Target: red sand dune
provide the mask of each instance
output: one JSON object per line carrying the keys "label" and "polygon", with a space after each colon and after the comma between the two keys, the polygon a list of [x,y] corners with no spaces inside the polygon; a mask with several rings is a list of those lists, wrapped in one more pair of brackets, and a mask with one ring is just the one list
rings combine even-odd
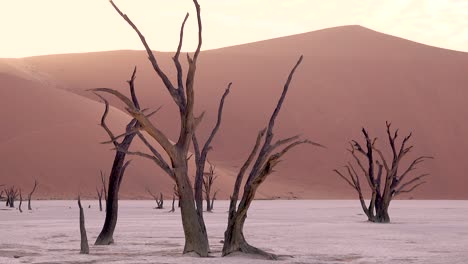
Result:
{"label": "red sand dune", "polygon": [[[325,145],[326,149],[303,146],[290,153],[261,189],[260,197],[339,198],[355,198],[354,192],[331,172],[351,160],[345,149],[350,139],[361,139],[360,130],[362,126],[368,128],[371,134],[379,137],[379,146],[388,151],[385,133],[385,120],[391,121],[395,128],[400,128],[401,136],[412,131],[415,148],[412,157],[423,154],[432,155],[436,158],[420,166],[420,173],[431,172],[426,184],[407,197],[423,199],[468,199],[466,191],[468,164],[465,160],[468,143],[464,136],[468,134],[466,98],[468,98],[468,54],[428,46],[383,34],[358,26],[345,26],[248,44],[202,52],[199,62],[196,84],[197,108],[199,112],[206,110],[205,120],[197,133],[204,139],[213,125],[218,100],[228,82],[234,83],[226,104],[223,124],[209,158],[216,164],[220,174],[218,185],[222,197],[228,197],[236,170],[245,158],[253,143],[257,131],[266,125],[269,116],[276,102],[288,73],[300,54],[304,54],[304,60],[297,72],[277,125],[277,137],[283,137],[298,134]],[[109,171],[113,154],[108,145],[98,145],[106,136],[98,124],[102,109],[95,96],[85,90],[95,87],[112,87],[127,92],[126,82],[134,65],[138,66],[137,91],[144,107],[164,107],[154,119],[163,130],[170,134],[178,130],[174,104],[153,72],[144,51],[114,51],[80,54],[53,55],[0,61],[0,84],[1,116],[6,128],[0,137],[0,183],[15,183],[28,188],[35,176],[43,183],[42,195],[50,197],[72,197],[79,190],[91,194],[98,180],[99,168]],[[152,164],[136,157],[126,176],[122,192],[125,197],[143,197],[145,186],[150,185],[154,191],[162,190],[169,194],[173,183]],[[171,60],[172,53],[156,53],[162,67],[174,77],[175,69]],[[115,109],[111,114],[113,127],[121,130],[129,118]],[[122,105],[115,100],[110,100],[114,106],[122,109]],[[145,150],[140,144],[134,147]]]}

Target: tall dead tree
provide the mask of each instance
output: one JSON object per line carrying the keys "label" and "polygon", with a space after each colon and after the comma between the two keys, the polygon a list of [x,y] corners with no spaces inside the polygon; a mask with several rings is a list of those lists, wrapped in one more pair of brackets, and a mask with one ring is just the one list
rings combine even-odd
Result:
{"label": "tall dead tree", "polygon": [[[241,168],[237,176],[233,192],[230,201],[228,220],[228,225],[224,235],[224,243],[222,253],[223,257],[234,252],[241,252],[249,254],[257,254],[269,259],[277,259],[276,255],[264,251],[248,244],[244,237],[243,230],[244,224],[247,216],[247,212],[254,198],[258,188],[273,171],[274,167],[280,162],[280,158],[290,150],[298,145],[306,143],[318,146],[322,146],[308,140],[304,140],[297,136],[279,140],[273,142],[273,131],[276,119],[280,111],[289,88],[290,83],[297,68],[301,62],[303,57],[301,56],[291,71],[285,84],[281,96],[269,121],[267,128],[260,131],[257,137],[256,142],[249,156]],[[251,169],[248,177],[244,184],[244,189],[241,201],[237,207],[237,203],[240,189],[243,179],[245,173],[255,158],[255,162]],[[259,154],[256,153],[260,149]]]}
{"label": "tall dead tree", "polygon": [[[347,174],[343,173],[338,170],[334,170],[338,175],[341,178],[357,191],[362,208],[370,222],[389,223],[390,221],[388,210],[391,200],[395,197],[403,193],[408,193],[425,183],[423,179],[430,174],[420,174],[415,177],[409,175],[416,169],[416,165],[421,163],[428,159],[433,159],[429,156],[420,156],[413,160],[406,169],[399,171],[400,163],[407,154],[413,149],[413,145],[407,146],[407,144],[412,135],[411,133],[403,139],[399,147],[396,146],[396,140],[398,136],[398,129],[392,133],[390,123],[386,122],[388,140],[392,153],[392,160],[388,162],[383,153],[376,145],[377,138],[371,138],[365,128],[361,129],[365,139],[365,147],[363,148],[360,143],[354,140],[350,142],[351,149],[348,149],[356,163],[358,167],[357,169],[349,162],[345,167]],[[365,178],[371,192],[369,205],[366,205],[360,182],[361,177]],[[362,162],[361,158],[365,158],[366,162]]]}
{"label": "tall dead tree", "polygon": [[[130,162],[130,161],[125,162],[127,152],[140,126],[137,120],[133,119],[127,124],[125,133],[115,136],[106,124],[106,120],[109,110],[109,102],[103,97],[96,93],[105,104],[105,109],[101,119],[101,125],[110,138],[110,141],[102,143],[112,143],[115,147],[115,155],[109,179],[108,192],[104,191],[106,200],[106,215],[103,227],[95,242],[95,245],[108,245],[114,242],[113,235],[117,223],[118,215],[118,196],[122,180],[126,169]],[[136,96],[134,83],[136,76],[136,68],[135,66],[131,78],[127,82],[129,86],[131,97],[131,102],[135,110],[139,110],[140,108],[138,100]],[[105,189],[105,181],[103,173],[101,171],[101,180]],[[118,140],[123,137],[123,139],[119,142]]]}
{"label": "tall dead tree", "polygon": [[28,210],[32,210],[31,204],[31,200],[32,196],[34,193],[38,185],[38,184],[37,180],[34,180],[34,184],[33,188],[29,194],[28,195]]}
{"label": "tall dead tree", "polygon": [[158,206],[154,209],[163,209],[163,205],[164,201],[163,199],[163,195],[164,194],[160,193],[160,197],[158,199],[158,196],[154,194],[147,188],[146,189],[147,193],[151,195],[149,196],[152,196],[155,201],[157,205]]}
{"label": "tall dead tree", "polygon": [[217,192],[214,193],[212,198],[211,199],[211,194],[212,186],[214,182],[217,178],[219,176],[215,176],[214,169],[215,171],[215,166],[208,161],[208,162],[210,166],[208,171],[204,173],[203,178],[203,184],[205,196],[207,212],[212,212],[215,198],[216,198],[216,194]]}
{"label": "tall dead tree", "polygon": [[[208,256],[209,246],[202,208],[202,188],[203,170],[199,169],[205,164],[201,161],[206,158],[212,140],[218,129],[221,119],[219,115],[216,125],[202,149],[198,148],[193,141],[195,131],[202,119],[203,114],[195,118],[194,109],[195,100],[194,87],[197,63],[202,43],[202,28],[200,6],[197,0],[193,0],[197,15],[198,33],[198,44],[193,56],[187,54],[188,68],[185,80],[179,57],[183,41],[184,27],[189,15],[185,15],[180,31],[179,45],[173,59],[177,72],[177,85],[175,86],[158,64],[157,60],[142,34],[126,14],[122,13],[112,1],[109,1],[119,14],[134,30],[138,35],[147,53],[154,70],[173,99],[179,110],[180,122],[180,131],[177,139],[174,144],[149,118],[133,101],[118,91],[110,88],[98,88],[93,90],[97,92],[103,92],[112,94],[125,104],[127,112],[138,121],[142,129],[147,133],[159,144],[170,161],[169,163],[145,138],[142,133],[138,132],[139,137],[152,153],[152,155],[140,152],[125,152],[151,159],[160,167],[177,183],[182,221],[185,237],[184,253],[194,252],[203,257]],[[188,153],[192,142],[194,143],[197,167],[194,188],[192,186],[188,171]],[[221,100],[220,105],[221,113],[224,100],[229,91],[230,84],[229,84]]]}
{"label": "tall dead tree", "polygon": [[87,238],[87,234],[85,226],[85,221],[84,212],[81,203],[80,196],[78,196],[79,215],[80,235],[80,242],[81,240],[80,247],[80,254],[89,254],[89,247]]}

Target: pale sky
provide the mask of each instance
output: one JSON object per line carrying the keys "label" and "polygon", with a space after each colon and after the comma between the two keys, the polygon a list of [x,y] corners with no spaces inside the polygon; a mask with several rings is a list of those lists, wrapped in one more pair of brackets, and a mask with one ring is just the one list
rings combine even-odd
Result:
{"label": "pale sky", "polygon": [[[468,0],[200,0],[204,30],[204,50],[301,33],[334,26],[357,24],[382,32],[438,47],[464,51],[468,51]],[[143,49],[138,37],[127,24],[115,11],[107,0],[0,0],[0,57],[20,57],[49,54],[85,52],[124,49]],[[183,50],[190,51],[196,46],[196,14],[191,0],[115,0],[116,4],[133,20],[146,37],[152,49],[162,51],[173,51],[177,47],[180,24],[186,12],[190,13]]]}

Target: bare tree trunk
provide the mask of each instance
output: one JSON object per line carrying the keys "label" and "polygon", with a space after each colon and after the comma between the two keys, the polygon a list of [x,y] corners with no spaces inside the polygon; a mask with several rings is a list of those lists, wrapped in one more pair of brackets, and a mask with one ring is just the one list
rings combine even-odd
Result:
{"label": "bare tree trunk", "polygon": [[104,190],[99,191],[96,187],[97,196],[98,194],[99,208],[101,212],[102,210],[102,200],[103,192]]}
{"label": "bare tree trunk", "polygon": [[213,196],[212,201],[211,199],[210,211],[211,213],[214,207],[214,202],[216,199],[217,191],[216,191]]}
{"label": "bare tree trunk", "polygon": [[[129,160],[124,164],[126,153],[117,150],[113,165],[109,180],[108,197],[106,204],[106,216],[104,224],[102,229],[100,233],[95,242],[95,245],[108,245],[114,242],[113,236],[117,222],[118,214],[118,196],[120,187],[125,170],[129,163]],[[126,136],[124,140],[121,144],[121,148],[129,147],[132,140],[135,134]]]}
{"label": "bare tree trunk", "polygon": [[185,237],[185,244],[183,253],[195,252],[202,257],[207,257],[209,252],[209,246],[206,228],[203,219],[200,218],[195,205],[193,189],[187,174],[188,170],[187,165],[187,161],[185,157],[181,157],[180,159],[174,161],[175,164],[174,169],[180,197],[179,200],[180,204],[182,221]]}
{"label": "bare tree trunk", "polygon": [[89,254],[89,247],[87,237],[87,233],[85,227],[85,221],[84,212],[81,203],[80,196],[78,196],[78,203],[80,215],[79,215],[80,235],[81,240],[80,247],[80,254]]}
{"label": "bare tree trunk", "polygon": [[107,189],[106,184],[105,173],[104,173],[101,171],[100,170],[101,176],[102,188],[103,190],[105,202],[107,203]]}
{"label": "bare tree trunk", "polygon": [[170,211],[168,212],[175,212],[175,195],[173,195],[172,203],[172,207]]}
{"label": "bare tree trunk", "polygon": [[207,212],[211,212],[212,211],[211,204],[211,199],[209,194],[207,192],[205,196],[206,204],[206,208]]}
{"label": "bare tree trunk", "polygon": [[19,209],[20,213],[24,212],[22,210],[22,199],[23,201],[22,196],[21,190],[20,188],[19,193],[20,201],[18,209]]}
{"label": "bare tree trunk", "polygon": [[29,193],[28,198],[28,210],[32,210],[31,204],[31,200],[32,196],[36,189],[38,185],[38,183],[36,179],[34,182],[34,186],[31,192]]}

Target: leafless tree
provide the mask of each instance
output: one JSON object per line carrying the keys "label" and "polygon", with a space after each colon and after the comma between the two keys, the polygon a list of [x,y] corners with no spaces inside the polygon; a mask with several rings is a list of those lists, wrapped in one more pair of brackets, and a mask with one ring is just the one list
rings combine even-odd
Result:
{"label": "leafless tree", "polygon": [[[218,120],[208,139],[200,150],[194,132],[202,119],[203,114],[195,118],[194,109],[195,98],[194,93],[194,86],[197,62],[200,53],[202,42],[202,27],[200,11],[200,6],[197,0],[193,0],[197,14],[198,30],[198,44],[193,57],[187,54],[188,66],[185,83],[183,79],[183,72],[179,57],[183,41],[184,26],[188,18],[188,13],[185,17],[181,26],[179,44],[173,59],[177,72],[177,85],[175,86],[158,64],[157,60],[142,34],[128,16],[121,12],[117,6],[110,0],[114,8],[135,31],[138,35],[144,46],[154,70],[161,80],[179,109],[180,119],[180,132],[177,140],[174,145],[169,138],[150,121],[149,116],[142,111],[136,104],[125,95],[114,89],[102,88],[92,89],[96,92],[102,92],[109,93],[115,96],[125,104],[127,112],[138,121],[141,128],[153,138],[162,148],[170,160],[170,163],[147,141],[142,133],[137,132],[138,136],[153,154],[126,151],[126,153],[140,156],[151,159],[169,175],[177,183],[185,240],[184,253],[194,252],[203,257],[208,256],[209,246],[205,224],[203,219],[202,200],[202,190],[203,170],[207,153],[211,148],[210,144],[220,126],[221,116],[218,114]],[[188,152],[193,141],[195,151],[197,169],[193,190],[188,171]],[[231,84],[229,84],[222,97],[218,113],[222,112],[223,101],[229,92]]]}
{"label": "leafless tree", "polygon": [[106,181],[105,174],[102,170],[100,171],[101,177],[102,187],[104,195],[105,202],[107,203],[107,194]]}
{"label": "leafless tree", "polygon": [[163,205],[164,201],[163,199],[163,195],[164,194],[160,193],[160,197],[158,199],[158,196],[154,194],[147,188],[146,187],[146,192],[152,196],[155,201],[157,205],[158,206],[154,209],[163,209]]}
{"label": "leafless tree", "polygon": [[87,234],[85,226],[85,221],[84,212],[81,203],[80,196],[78,196],[79,215],[80,235],[81,240],[80,247],[80,254],[89,254],[89,247],[87,238]]}
{"label": "leafless tree", "polygon": [[205,196],[207,212],[212,212],[215,198],[216,198],[216,194],[217,192],[216,191],[211,199],[211,194],[212,186],[214,182],[217,178],[219,176],[215,176],[215,166],[211,163],[208,160],[210,167],[208,171],[204,173],[203,178],[203,184]]}
{"label": "leafless tree", "polygon": [[19,193],[20,201],[18,209],[19,209],[20,213],[24,212],[22,210],[22,199],[23,201],[22,196],[21,189],[19,189]]}
{"label": "leafless tree", "polygon": [[[223,257],[234,252],[241,252],[251,254],[257,254],[269,259],[277,259],[276,255],[264,251],[248,244],[244,236],[243,229],[248,210],[259,186],[263,183],[268,175],[272,173],[275,166],[280,162],[280,158],[290,150],[295,147],[305,143],[317,146],[322,146],[308,140],[304,140],[297,136],[279,140],[273,142],[273,131],[276,119],[279,113],[285,98],[295,71],[303,59],[301,56],[291,71],[284,86],[282,94],[270,119],[267,127],[259,132],[257,136],[256,142],[249,156],[241,168],[238,174],[230,201],[228,220],[228,225],[224,235],[224,243],[222,253]],[[240,189],[243,179],[245,173],[254,159],[256,159],[254,164],[251,169],[248,177],[244,184],[244,189],[241,201],[237,207],[237,203]],[[259,153],[256,152],[260,149]]]}
{"label": "leafless tree", "polygon": [[[389,163],[382,152],[376,145],[377,138],[371,138],[365,128],[361,129],[365,139],[365,149],[361,144],[354,140],[350,142],[351,149],[348,149],[356,163],[358,167],[357,169],[349,162],[345,167],[348,176],[338,170],[334,170],[337,174],[353,188],[357,191],[360,201],[363,210],[371,222],[384,223],[390,222],[388,211],[389,206],[392,199],[402,193],[408,193],[425,183],[423,179],[430,174],[420,174],[415,177],[409,176],[416,168],[415,166],[428,159],[433,159],[429,156],[420,156],[413,160],[405,170],[399,172],[400,163],[407,154],[412,150],[413,146],[406,146],[412,135],[411,133],[403,139],[399,147],[396,146],[396,139],[398,136],[398,129],[392,133],[391,128],[391,124],[386,122],[388,139],[392,152],[392,159]],[[371,197],[368,207],[366,204],[360,182],[361,177],[365,178],[371,191]],[[364,158],[368,161],[363,162],[360,157]]]}
{"label": "leafless tree", "polygon": [[98,198],[99,204],[99,208],[101,212],[102,210],[102,198],[104,194],[104,189],[100,188],[102,189],[98,189],[96,186],[96,191]]}
{"label": "leafless tree", "polygon": [[32,196],[34,193],[38,185],[38,184],[37,180],[34,180],[34,185],[32,190],[28,195],[28,210],[32,210],[31,204],[31,200]]}
{"label": "leafless tree", "polygon": [[5,191],[7,198],[6,202],[6,206],[9,206],[10,208],[14,208],[14,203],[15,201],[18,197],[19,193],[19,189],[18,189],[13,186],[10,186],[12,187],[6,189]]}
{"label": "leafless tree", "polygon": [[[118,213],[118,196],[122,180],[126,169],[130,162],[131,161],[125,161],[128,150],[140,126],[137,120],[133,119],[127,124],[125,133],[117,136],[114,135],[107,125],[106,120],[109,110],[109,102],[103,97],[96,93],[105,104],[105,109],[101,119],[101,125],[110,138],[110,141],[104,142],[102,143],[112,143],[114,146],[116,151],[109,179],[108,193],[106,192],[104,175],[101,170],[101,178],[104,188],[104,193],[106,200],[106,215],[103,227],[95,242],[95,245],[108,245],[114,242],[113,235],[117,223]],[[131,99],[132,104],[136,110],[139,109],[139,104],[135,92],[134,81],[136,77],[136,66],[128,83],[132,100]],[[123,139],[119,142],[118,140],[123,137]]]}
{"label": "leafless tree", "polygon": [[172,203],[172,207],[170,211],[168,212],[175,212],[175,197],[177,196],[173,195]]}

